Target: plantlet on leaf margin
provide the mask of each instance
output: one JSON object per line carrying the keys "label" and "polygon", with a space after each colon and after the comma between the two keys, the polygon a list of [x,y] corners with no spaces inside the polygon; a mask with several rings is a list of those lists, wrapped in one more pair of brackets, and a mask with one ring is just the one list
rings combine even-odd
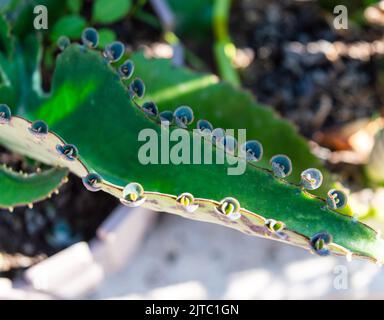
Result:
{"label": "plantlet on leaf margin", "polygon": [[198,120],[197,125],[197,129],[199,129],[200,130],[202,134],[210,134],[213,130],[213,126],[209,121],[205,120]]}
{"label": "plantlet on leaf margin", "polygon": [[310,168],[305,170],[301,173],[301,184],[305,189],[310,190],[314,190],[320,187],[322,183],[323,179],[322,173],[317,169],[314,168]]}
{"label": "plantlet on leaf margin", "polygon": [[166,122],[167,126],[168,125],[172,124],[173,120],[173,112],[171,111],[162,111],[161,113],[160,111],[159,117],[161,122]]}
{"label": "plantlet on leaf margin", "polygon": [[124,44],[118,41],[116,41],[107,46],[104,51],[104,55],[108,62],[115,62],[121,59],[121,58],[124,54],[125,48]]}
{"label": "plantlet on leaf margin", "polygon": [[30,131],[34,136],[41,138],[48,134],[48,126],[45,122],[41,120],[37,120],[31,124]]}
{"label": "plantlet on leaf margin", "polygon": [[188,106],[180,106],[175,110],[173,115],[177,126],[182,127],[180,128],[185,128],[193,122],[194,118],[193,110]]}
{"label": "plantlet on leaf margin", "polygon": [[225,136],[218,140],[218,145],[224,148],[224,149],[227,153],[234,154],[237,147],[237,139],[230,135],[225,135]]}
{"label": "plantlet on leaf margin", "polygon": [[90,173],[86,175],[88,176],[83,177],[82,180],[84,185],[89,191],[96,192],[101,190],[101,187],[102,179],[100,175],[96,173]]}
{"label": "plantlet on leaf margin", "polygon": [[216,209],[216,210],[219,214],[223,214],[233,221],[238,219],[241,217],[240,208],[240,203],[236,199],[231,197],[227,197],[221,201],[219,205]]}
{"label": "plantlet on leaf margin", "polygon": [[245,151],[246,155],[246,159],[249,161],[260,161],[262,157],[263,153],[263,149],[262,145],[259,141],[255,140],[251,140],[253,141],[248,141],[241,146],[242,150]]}
{"label": "plantlet on leaf margin", "polygon": [[133,75],[134,69],[134,65],[132,61],[130,60],[126,60],[119,68],[119,72],[120,76],[124,79],[128,79]]}
{"label": "plantlet on leaf margin", "polygon": [[131,83],[129,87],[131,94],[132,97],[138,96],[136,97],[141,98],[144,96],[145,90],[145,86],[143,82],[140,78],[135,78]]}
{"label": "plantlet on leaf margin", "polygon": [[325,232],[319,232],[312,237],[310,242],[313,250],[315,253],[321,256],[326,256],[330,254],[330,250],[329,250],[328,246],[332,241],[332,237],[329,233]]}
{"label": "plantlet on leaf margin", "polygon": [[184,193],[180,195],[179,195],[176,200],[177,204],[184,210],[190,213],[191,213],[197,210],[199,206],[199,205],[194,203],[195,201],[195,200],[192,194],[188,193]]}
{"label": "plantlet on leaf margin", "polygon": [[131,207],[136,207],[142,205],[146,200],[146,198],[144,194],[144,190],[142,186],[140,184],[136,183],[129,183],[123,190],[123,197],[119,200],[125,205]]}
{"label": "plantlet on leaf margin", "polygon": [[214,144],[218,144],[221,139],[225,137],[225,133],[224,129],[220,128],[214,128],[212,132],[212,143]]}
{"label": "plantlet on leaf margin", "polygon": [[285,225],[283,222],[277,221],[273,219],[269,219],[265,222],[265,226],[269,229],[268,230],[273,233],[278,233],[283,231],[285,227]]}
{"label": "plantlet on leaf margin", "polygon": [[0,104],[0,124],[6,124],[10,122],[11,116],[11,111],[9,107],[5,104]]}
{"label": "plantlet on leaf margin", "polygon": [[96,48],[99,42],[99,36],[97,31],[93,28],[87,28],[83,31],[81,39],[83,44],[87,47],[90,48]]}
{"label": "plantlet on leaf margin", "polygon": [[341,209],[345,207],[347,203],[347,197],[345,193],[344,192],[340,190],[333,189],[329,191],[327,195],[327,205],[332,209]]}
{"label": "plantlet on leaf margin", "polygon": [[157,117],[159,113],[158,109],[155,103],[151,101],[150,101],[143,103],[142,108],[145,113],[151,117]]}
{"label": "plantlet on leaf margin", "polygon": [[60,50],[62,51],[66,49],[70,44],[70,39],[66,36],[60,36],[57,41],[57,45]]}
{"label": "plantlet on leaf margin", "polygon": [[71,144],[67,144],[63,145],[57,145],[56,148],[60,155],[62,155],[66,160],[73,161],[77,158],[78,154],[78,150],[77,150],[76,146],[75,146]]}
{"label": "plantlet on leaf margin", "polygon": [[291,174],[292,170],[292,165],[291,161],[288,156],[284,155],[276,155],[271,158],[270,163],[272,167],[272,170],[275,176],[279,178],[284,178]]}

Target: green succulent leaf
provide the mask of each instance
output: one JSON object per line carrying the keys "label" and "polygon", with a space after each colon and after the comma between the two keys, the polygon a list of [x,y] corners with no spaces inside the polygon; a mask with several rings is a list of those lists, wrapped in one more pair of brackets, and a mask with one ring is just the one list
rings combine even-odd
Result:
{"label": "green succulent leaf", "polygon": [[29,174],[24,174],[15,172],[10,169],[4,167],[0,167],[0,208],[12,208],[17,206],[28,205],[38,201],[43,200],[59,188],[66,178],[68,173],[68,169],[50,169],[39,173]]}
{"label": "green succulent leaf", "polygon": [[[38,36],[32,34],[27,36],[23,39],[16,43],[13,38],[9,37],[7,41],[14,42],[14,50],[13,54],[7,54],[7,51],[0,51],[0,74],[1,78],[0,87],[0,100],[12,107],[12,111],[21,115],[25,113],[26,108],[40,103],[40,99],[42,94],[40,84],[39,64],[41,53]],[[0,24],[4,21],[0,19]]]}
{"label": "green succulent leaf", "polygon": [[279,117],[270,108],[258,104],[250,92],[236,88],[228,83],[220,81],[215,75],[197,73],[185,68],[174,68],[170,60],[166,59],[147,59],[141,54],[136,54],[131,58],[135,63],[136,72],[148,86],[144,101],[151,100],[156,102],[160,111],[172,110],[181,105],[190,105],[193,109],[196,121],[200,119],[207,119],[216,127],[238,129],[247,129],[247,139],[258,139],[264,146],[264,155],[258,165],[264,168],[270,168],[269,161],[274,154],[286,154],[292,160],[294,168],[293,174],[286,179],[292,182],[298,182],[300,178],[300,173],[307,168],[314,167],[319,169],[323,172],[324,180],[321,188],[314,193],[322,195],[332,186],[332,179],[320,162],[310,151],[307,143],[297,132],[293,125]]}
{"label": "green succulent leaf", "polygon": [[78,14],[80,11],[83,4],[83,1],[81,0],[66,0],[67,8],[73,13],[74,13]]}
{"label": "green succulent leaf", "polygon": [[132,5],[132,0],[116,0],[112,1],[108,0],[96,0],[93,6],[92,13],[92,18],[93,22],[107,24],[115,22],[121,19],[127,15]]}
{"label": "green succulent leaf", "polygon": [[[308,249],[315,247],[310,240],[312,235],[325,230],[333,236],[333,241],[328,245],[331,252],[337,255],[357,256],[381,261],[383,257],[383,240],[379,239],[376,232],[367,226],[327,208],[324,200],[312,196],[294,185],[273,176],[270,171],[248,164],[245,173],[241,175],[228,175],[228,169],[234,157],[228,155],[225,164],[199,165],[180,164],[144,165],[139,162],[138,153],[144,142],[138,141],[138,134],[144,129],[151,129],[159,135],[168,131],[161,131],[159,125],[145,116],[129,98],[125,87],[111,66],[105,63],[100,53],[82,48],[77,45],[71,45],[58,57],[50,96],[43,100],[41,105],[28,110],[30,120],[43,119],[48,123],[52,131],[58,133],[62,138],[50,132],[44,139],[44,143],[29,132],[30,122],[14,116],[10,125],[0,126],[0,143],[16,151],[52,165],[68,168],[80,177],[84,177],[90,172],[97,172],[102,178],[100,188],[125,201],[147,198],[143,205],[155,210],[169,212],[193,219],[222,224],[252,235],[261,236],[297,245]],[[63,138],[68,143],[76,145],[79,151],[79,158],[75,161],[65,160],[57,151],[57,146],[64,144]],[[231,89],[224,85],[225,90],[215,91],[222,86],[211,77],[205,75],[207,83],[214,82],[205,88],[207,96],[220,94],[229,99],[223,91]],[[160,92],[154,90],[151,97],[159,99],[160,103],[169,102],[182,97],[170,90]],[[144,188],[144,194],[125,197],[124,187],[131,182],[139,182]],[[189,83],[179,79],[186,88],[195,88],[182,98],[192,97],[201,86],[201,79]],[[274,232],[269,219],[280,221],[285,225],[284,231]],[[239,206],[240,219],[233,221],[226,216],[236,211]],[[241,204],[221,202],[225,197],[234,197]],[[199,207],[192,213],[184,208],[191,203]],[[193,137],[191,132],[184,131],[188,135],[185,144],[189,145]],[[192,197],[181,197],[182,201],[178,202],[178,196],[186,192],[191,193]],[[147,82],[148,87],[157,85],[152,82]],[[232,118],[241,113],[237,109]],[[164,68],[159,68],[157,72],[164,72]],[[246,93],[244,99],[250,99]],[[160,63],[167,67],[167,62]],[[288,134],[283,130],[282,135]]]}

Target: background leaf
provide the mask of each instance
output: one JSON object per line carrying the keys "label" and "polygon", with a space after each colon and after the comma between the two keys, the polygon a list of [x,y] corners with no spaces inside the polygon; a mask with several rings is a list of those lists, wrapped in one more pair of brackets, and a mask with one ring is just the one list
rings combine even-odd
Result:
{"label": "background leaf", "polygon": [[82,4],[82,0],[66,0],[67,6],[70,12],[79,14],[78,13],[80,12],[83,2]]}
{"label": "background leaf", "polygon": [[107,24],[115,22],[121,19],[128,14],[132,4],[132,0],[112,0],[114,1],[106,0],[95,0],[92,11],[92,18],[93,22]]}
{"label": "background leaf", "polygon": [[57,21],[53,27],[50,37],[52,41],[56,41],[60,36],[66,36],[72,39],[79,39],[83,30],[87,24],[86,20],[82,17],[78,15],[72,14],[74,15],[68,15],[61,18]]}
{"label": "background leaf", "polygon": [[103,48],[107,45],[111,43],[116,40],[116,35],[114,31],[108,28],[104,28],[99,30],[99,47]]}
{"label": "background leaf", "polygon": [[213,6],[214,0],[196,0],[190,1],[170,0],[166,0],[175,15],[176,25],[176,33],[181,36],[185,36],[206,37],[212,32],[212,18]]}
{"label": "background leaf", "polygon": [[[13,112],[18,112],[19,115],[25,114],[27,106],[29,107],[39,104],[41,95],[39,64],[41,56],[41,51],[39,38],[36,35],[32,34],[27,36],[20,42],[15,42],[15,51],[8,57],[5,52],[0,51],[0,69],[1,73],[0,96],[1,102],[9,105],[13,110]],[[9,41],[13,41],[12,37]]]}
{"label": "background leaf", "polygon": [[0,208],[6,208],[23,205],[27,205],[46,198],[53,192],[60,187],[68,173],[68,169],[52,169],[38,173],[27,175],[17,173],[3,167],[0,167]]}

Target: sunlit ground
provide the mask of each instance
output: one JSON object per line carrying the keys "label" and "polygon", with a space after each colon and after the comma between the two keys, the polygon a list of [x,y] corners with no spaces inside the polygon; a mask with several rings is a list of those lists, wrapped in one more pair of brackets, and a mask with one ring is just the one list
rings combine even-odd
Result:
{"label": "sunlit ground", "polygon": [[324,258],[315,256],[301,249],[258,238],[251,237],[232,230],[215,225],[191,221],[168,215],[163,215],[157,227],[153,229],[137,254],[122,270],[108,277],[90,297],[106,299],[112,298],[125,299],[282,299],[298,299],[323,298],[327,299],[360,298],[384,298],[384,276],[383,269],[376,265],[363,261],[354,261],[349,263],[343,258],[328,257]]}

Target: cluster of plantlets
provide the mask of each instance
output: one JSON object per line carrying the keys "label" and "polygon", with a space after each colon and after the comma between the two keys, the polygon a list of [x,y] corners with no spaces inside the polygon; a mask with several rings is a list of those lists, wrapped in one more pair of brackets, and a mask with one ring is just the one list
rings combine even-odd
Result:
{"label": "cluster of plantlets", "polygon": [[[222,135],[223,129],[215,128],[210,121],[202,119],[197,122],[198,133],[215,147],[224,149],[227,157],[225,165],[143,165],[136,159],[140,145],[136,137],[142,129],[150,128],[157,131],[184,128],[188,134],[188,140],[181,143],[189,143],[195,133],[190,130],[196,111],[188,107],[179,107],[174,112],[162,110],[152,101],[138,102],[145,94],[144,82],[138,78],[131,80],[135,68],[133,58],[119,62],[126,53],[123,43],[115,42],[107,46],[101,53],[97,50],[98,36],[96,30],[89,28],[83,32],[82,45],[70,43],[68,38],[59,38],[59,46],[63,51],[57,58],[51,94],[27,97],[23,101],[25,118],[13,115],[18,109],[10,103],[1,105],[0,143],[12,150],[57,168],[62,174],[68,169],[82,179],[85,186],[92,191],[105,191],[120,199],[123,204],[130,206],[142,205],[153,210],[170,212],[187,218],[217,223],[239,230],[247,234],[260,236],[300,246],[322,255],[330,254],[366,258],[381,264],[383,257],[383,241],[376,231],[350,217],[335,211],[346,204],[345,193],[332,189],[325,200],[307,192],[320,187],[323,177],[318,169],[307,169],[300,174],[301,182],[297,185],[286,180],[293,170],[290,158],[284,154],[267,158],[268,168],[260,164],[266,159],[261,158],[269,146],[252,139],[239,147],[244,151],[245,157],[237,160],[247,162],[246,172],[239,176],[228,176],[227,171],[236,143],[233,137]],[[9,207],[26,204],[41,199],[40,195],[33,200],[19,198],[30,196],[27,191],[17,195],[16,190],[25,182],[17,178],[9,189],[16,197],[5,203],[0,193],[0,207]],[[2,56],[0,65],[5,76],[12,80],[13,71],[8,60]],[[54,191],[60,185],[52,179],[44,182],[37,173],[38,183]],[[3,23],[2,36],[9,37],[7,24]],[[170,126],[165,130],[161,125],[165,120]],[[11,89],[4,84],[1,89]]]}

